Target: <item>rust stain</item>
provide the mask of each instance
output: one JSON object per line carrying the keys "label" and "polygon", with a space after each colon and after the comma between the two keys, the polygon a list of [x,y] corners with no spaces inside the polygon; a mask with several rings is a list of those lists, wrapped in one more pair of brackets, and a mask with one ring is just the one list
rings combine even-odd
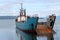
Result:
{"label": "rust stain", "polygon": [[37,28],[38,32],[42,35],[45,35],[49,33],[52,33],[52,29],[46,25],[39,25],[38,23]]}

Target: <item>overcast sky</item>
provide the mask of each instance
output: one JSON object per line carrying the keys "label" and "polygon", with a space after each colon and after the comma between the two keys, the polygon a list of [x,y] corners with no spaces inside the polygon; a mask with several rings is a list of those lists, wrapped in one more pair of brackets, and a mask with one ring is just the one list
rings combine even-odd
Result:
{"label": "overcast sky", "polygon": [[47,16],[48,15],[53,14],[60,15],[60,0],[0,0],[0,15],[19,15],[20,7],[20,3],[23,3],[23,8],[26,9],[27,15],[38,14],[38,16],[43,17]]}

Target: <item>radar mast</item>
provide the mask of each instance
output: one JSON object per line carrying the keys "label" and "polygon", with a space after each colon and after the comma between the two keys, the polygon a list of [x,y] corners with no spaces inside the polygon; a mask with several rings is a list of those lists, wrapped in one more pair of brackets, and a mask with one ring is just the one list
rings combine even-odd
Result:
{"label": "radar mast", "polygon": [[20,15],[21,16],[26,16],[26,9],[23,9],[23,4],[21,3]]}

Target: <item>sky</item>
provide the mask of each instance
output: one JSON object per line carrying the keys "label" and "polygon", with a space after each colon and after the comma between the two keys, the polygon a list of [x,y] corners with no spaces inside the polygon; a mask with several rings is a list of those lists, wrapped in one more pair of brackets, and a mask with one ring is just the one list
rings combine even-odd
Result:
{"label": "sky", "polygon": [[11,16],[15,16],[19,15],[21,4],[22,2],[23,4],[23,8],[26,9],[27,16],[28,15],[38,14],[39,17],[44,17],[49,15],[54,14],[58,16],[60,15],[60,0],[0,0],[0,16],[4,16],[2,15],[7,16],[5,15],[9,16],[13,15]]}

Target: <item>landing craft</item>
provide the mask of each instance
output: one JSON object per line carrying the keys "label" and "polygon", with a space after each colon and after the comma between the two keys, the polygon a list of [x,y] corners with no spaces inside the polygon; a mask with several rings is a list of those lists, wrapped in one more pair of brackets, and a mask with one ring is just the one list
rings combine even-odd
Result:
{"label": "landing craft", "polygon": [[[26,16],[26,9],[23,9],[22,4],[21,4],[20,15],[16,18],[16,33],[19,33],[21,36],[22,39],[21,40],[37,40],[36,36],[35,35],[45,35],[50,33],[52,33],[52,30],[55,22],[56,16],[54,15],[49,16],[49,18],[46,19],[47,21],[43,20],[42,22],[41,19],[43,19],[42,17],[41,19],[38,16],[33,16],[34,17]],[[48,20],[47,19],[48,19]],[[40,20],[40,21],[39,20]],[[41,21],[41,22],[40,21]]]}

